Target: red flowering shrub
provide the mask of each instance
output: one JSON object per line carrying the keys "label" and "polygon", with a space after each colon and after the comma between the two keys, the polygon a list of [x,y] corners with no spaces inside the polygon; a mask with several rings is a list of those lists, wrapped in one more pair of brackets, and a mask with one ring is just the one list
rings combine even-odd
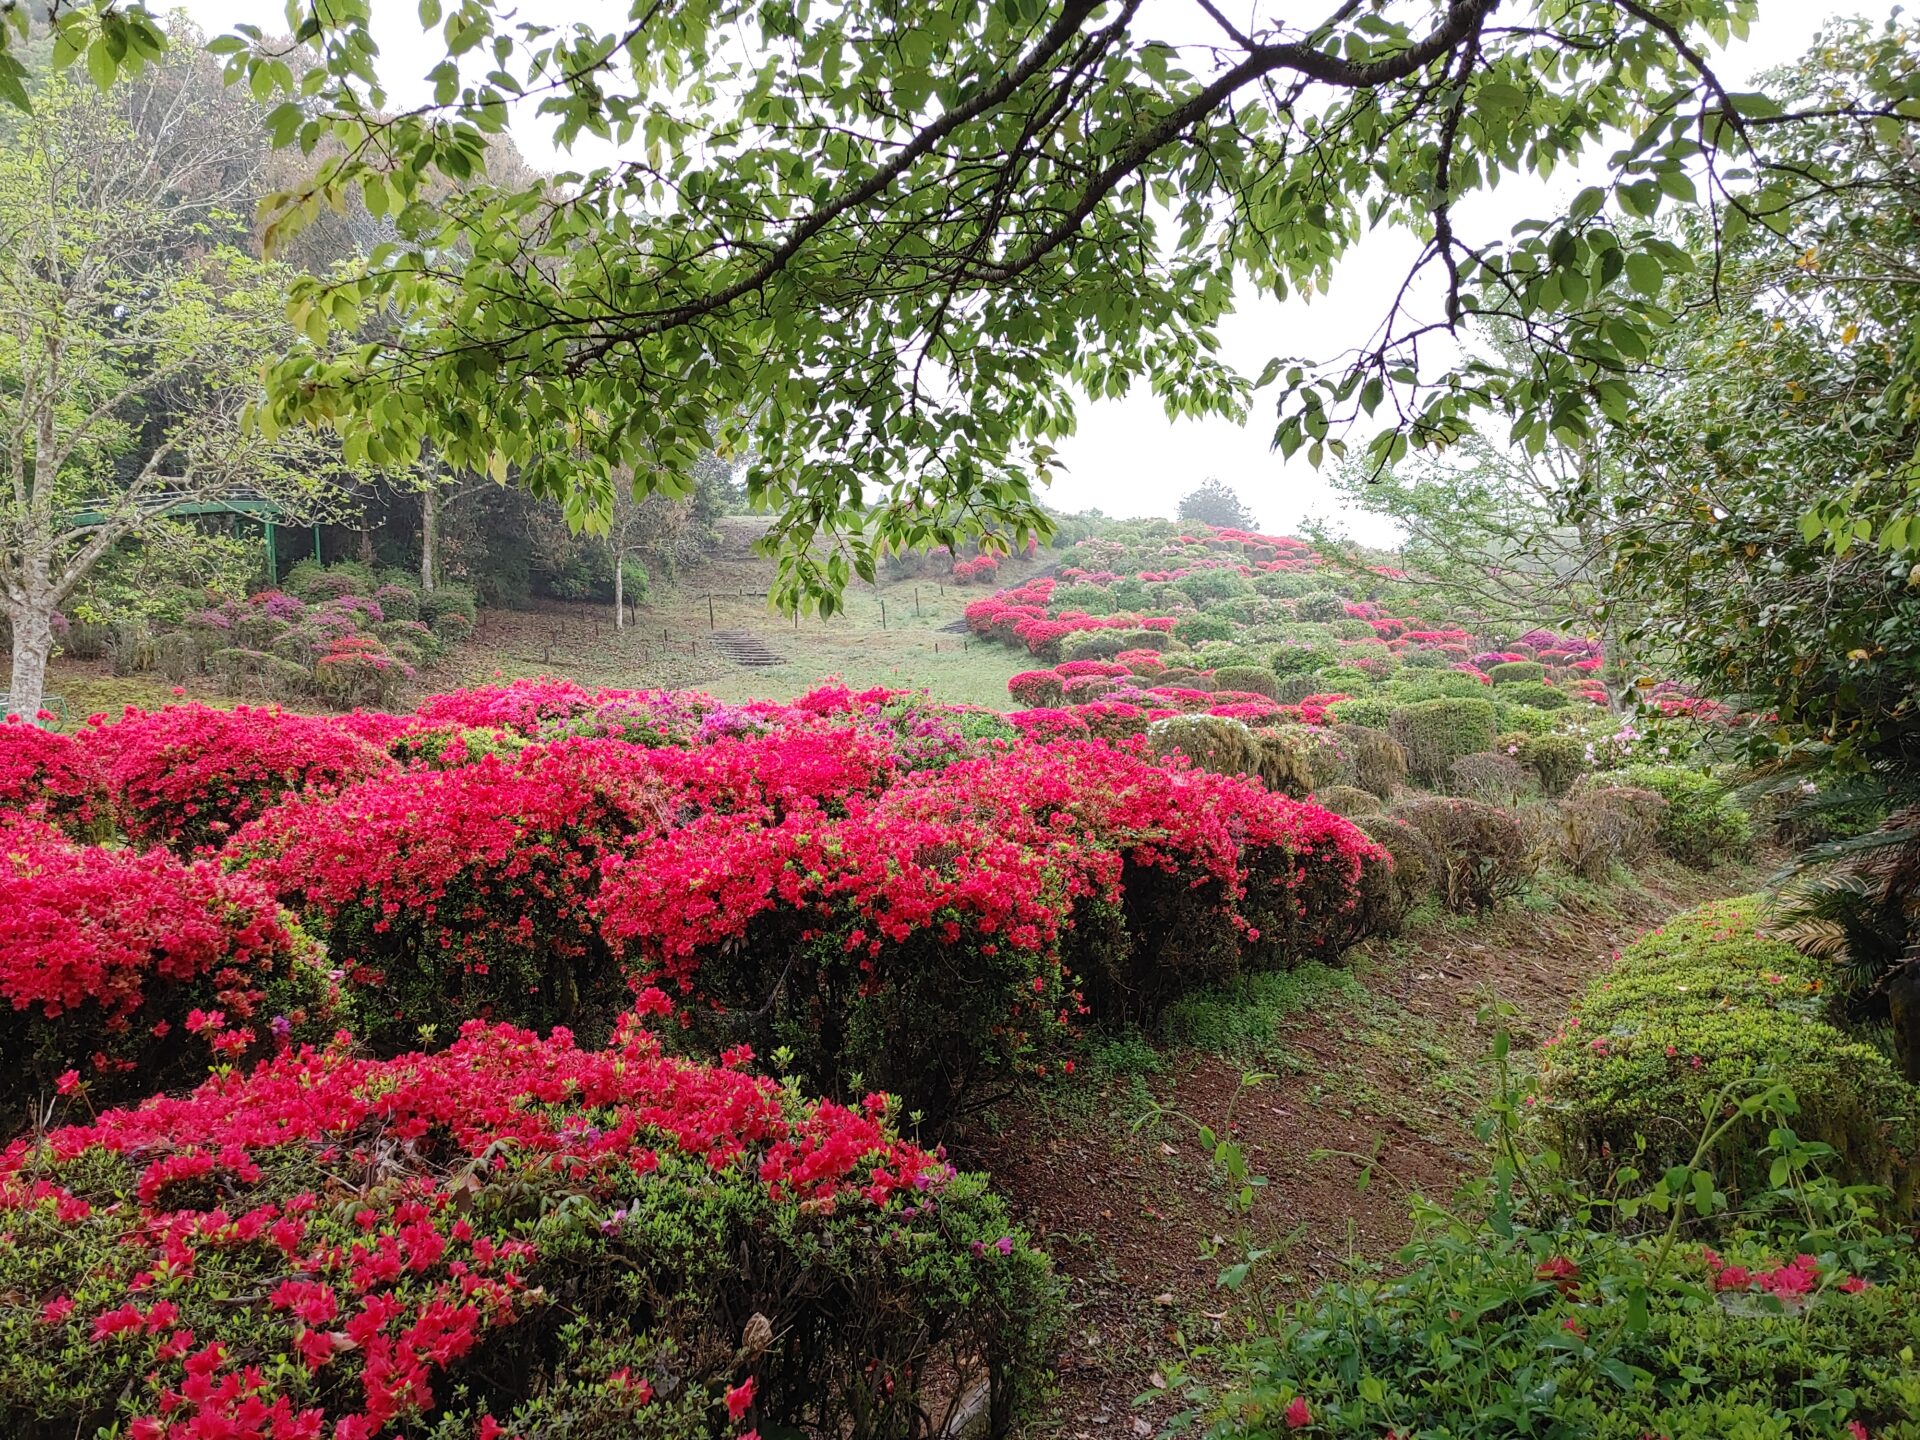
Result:
{"label": "red flowering shrub", "polygon": [[1137,1014],[1194,985],[1235,975],[1246,955],[1273,964],[1333,949],[1354,931],[1361,867],[1382,853],[1344,820],[1238,779],[1172,771],[1106,745],[1087,742],[1029,745],[904,776],[879,798],[837,819],[812,806],[715,812],[668,831],[612,860],[597,904],[606,937],[641,979],[665,985],[689,1002],[685,1021],[706,1041],[785,1046],[812,1083],[840,1087],[854,1074],[903,1093],[913,1105],[942,1114],[986,1082],[1045,1066],[1085,1011]]}
{"label": "red flowering shrub", "polygon": [[844,1092],[853,1077],[904,1096],[911,1107],[939,1117],[988,1082],[1045,1059],[1065,1038],[1066,1000],[1057,947],[1072,881],[1048,853],[965,820],[900,813],[899,790],[870,810],[836,821],[815,807],[795,807],[776,820],[769,811],[712,813],[611,861],[598,905],[607,939],[639,974],[689,999],[686,1022],[710,1046],[745,1038],[791,1051],[797,1069],[814,1085]]}
{"label": "red flowering shrub", "polygon": [[1008,692],[1014,701],[1023,707],[1028,708],[1058,704],[1062,696],[1062,678],[1056,670],[1031,670],[1021,672],[1011,677],[1007,683]]}
{"label": "red flowering shrub", "polygon": [[652,1037],[630,1028],[605,1052],[475,1022],[449,1051],[377,1061],[306,1050],[192,1092],[14,1143],[0,1164],[0,1428],[11,1437],[73,1436],[120,1425],[140,1440],[366,1440],[404,1435],[735,1435],[747,1423],[869,1440],[902,1434],[948,1388],[991,1376],[996,1414],[1016,1415],[1036,1391],[1054,1303],[1046,1265],[979,1182],[896,1138],[877,1109],[803,1103],[766,1080],[662,1057]]}
{"label": "red flowering shrub", "polygon": [[[779,731],[762,736],[723,738],[694,748],[654,750],[645,759],[646,770],[678,790],[682,805],[699,809],[754,810],[767,806],[779,811],[799,804],[817,804],[838,813],[883,790],[894,778],[898,760],[890,737],[843,725],[824,728]],[[557,763],[569,763],[568,753],[554,748]]]}
{"label": "red flowering shrub", "polygon": [[0,720],[0,818],[24,816],[54,824],[78,841],[100,839],[111,827],[111,814],[103,784],[91,756],[71,738],[8,715]]}
{"label": "red flowering shrub", "polygon": [[268,895],[240,877],[220,874],[210,863],[185,864],[159,849],[144,854],[72,845],[50,832],[15,831],[0,839],[0,1051],[8,1061],[0,1076],[0,1110],[10,1110],[71,1072],[64,1089],[83,1079],[97,1097],[136,1094],[203,1074],[209,1061],[236,1061],[262,1052],[317,1025],[330,1029],[329,987],[307,941],[284,925]]}
{"label": "red flowering shrub", "polygon": [[187,703],[148,713],[128,706],[123,719],[111,725],[90,725],[80,743],[95,761],[117,809],[121,829],[137,844],[163,844],[182,856],[221,847],[233,829],[293,793],[329,789],[391,769],[393,762],[383,751],[332,720],[243,706],[227,711]]}
{"label": "red flowering shrub", "polygon": [[429,696],[415,710],[415,719],[428,726],[451,725],[482,729],[505,729],[532,736],[544,721],[563,720],[593,708],[599,696],[570,681],[541,677]]}
{"label": "red flowering shrub", "polygon": [[551,749],[534,746],[511,763],[491,754],[457,768],[390,773],[330,795],[292,801],[264,815],[234,839],[233,854],[307,924],[368,996],[362,1038],[383,1048],[412,1043],[421,1026],[436,1026],[444,1039],[458,1021],[475,1016],[541,1026],[576,1022],[603,1035],[626,990],[588,912],[604,859],[637,829],[661,823],[669,793],[645,766],[646,751],[614,742],[582,741]]}

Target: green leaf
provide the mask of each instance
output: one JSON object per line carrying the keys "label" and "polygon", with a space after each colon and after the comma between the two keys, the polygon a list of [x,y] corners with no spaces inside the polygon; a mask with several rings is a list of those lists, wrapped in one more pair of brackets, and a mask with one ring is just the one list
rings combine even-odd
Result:
{"label": "green leaf", "polygon": [[0,100],[24,112],[32,113],[31,101],[23,82],[27,72],[24,67],[10,54],[0,51]]}
{"label": "green leaf", "polygon": [[1632,287],[1641,294],[1651,296],[1659,293],[1664,283],[1664,273],[1659,259],[1647,251],[1637,251],[1628,255],[1625,264],[1625,272]]}
{"label": "green leaf", "polygon": [[88,47],[86,53],[86,64],[89,75],[98,90],[104,93],[110,88],[116,77],[118,68],[105,37],[96,38]]}

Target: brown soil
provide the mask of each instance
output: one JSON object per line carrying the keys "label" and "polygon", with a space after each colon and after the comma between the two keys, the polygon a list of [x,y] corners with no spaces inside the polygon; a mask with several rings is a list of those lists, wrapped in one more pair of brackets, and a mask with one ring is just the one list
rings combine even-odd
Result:
{"label": "brown soil", "polygon": [[[1259,1273],[1266,1299],[1296,1298],[1355,1262],[1388,1263],[1410,1234],[1409,1195],[1445,1199],[1484,1162],[1473,1128],[1488,1090],[1489,1001],[1514,1006],[1505,1021],[1520,1056],[1552,1031],[1576,992],[1625,944],[1678,909],[1754,888],[1754,874],[1730,869],[1707,875],[1662,865],[1640,873],[1638,886],[1586,899],[1566,897],[1545,913],[1515,907],[1472,923],[1439,921],[1390,944],[1374,942],[1350,956],[1364,989],[1357,999],[1338,994],[1291,1021],[1258,1068],[1283,1070],[1246,1089],[1240,1060],[1192,1050],[1162,1053],[1163,1072],[1149,1077],[1150,1101],[1125,1080],[1109,1081],[1087,1116],[1080,1101],[1063,1117],[1061,1096],[1043,1097],[997,1117],[994,1134],[969,1137],[961,1163],[986,1169],[1067,1281],[1070,1313],[1059,1366],[1059,1393],[1046,1430],[1083,1439],[1155,1432],[1173,1409],[1171,1396],[1156,1397],[1165,1363],[1227,1322],[1237,1298],[1215,1284],[1221,1267],[1236,1258],[1232,1218],[1190,1121],[1220,1126],[1234,1105],[1234,1134],[1247,1147],[1250,1171],[1268,1178],[1250,1219],[1253,1241],[1276,1251]],[[1183,1117],[1134,1127],[1156,1102]]]}

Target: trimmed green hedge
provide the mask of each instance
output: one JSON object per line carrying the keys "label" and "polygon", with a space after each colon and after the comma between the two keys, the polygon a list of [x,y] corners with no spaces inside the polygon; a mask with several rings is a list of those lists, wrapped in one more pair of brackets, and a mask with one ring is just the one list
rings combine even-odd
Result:
{"label": "trimmed green hedge", "polygon": [[1237,664],[1219,667],[1215,671],[1215,686],[1221,690],[1251,693],[1273,698],[1276,694],[1278,678],[1272,670],[1260,666]]}
{"label": "trimmed green hedge", "polygon": [[1499,736],[1495,747],[1500,753],[1509,754],[1532,773],[1548,796],[1563,796],[1587,767],[1585,742],[1573,735],[1539,734],[1517,731]]}
{"label": "trimmed green hedge", "polygon": [[1526,681],[1543,681],[1546,673],[1545,665],[1537,661],[1509,661],[1495,664],[1486,672],[1494,685],[1499,686]]}
{"label": "trimmed green hedge", "polygon": [[1329,708],[1329,713],[1338,723],[1358,725],[1383,730],[1389,725],[1394,706],[1390,701],[1370,696],[1365,696],[1337,702]]}
{"label": "trimmed green hedge", "polygon": [[1433,786],[1444,782],[1454,761],[1466,755],[1493,749],[1496,736],[1496,719],[1493,705],[1485,699],[1443,698],[1419,702],[1393,711],[1388,730],[1405,750],[1410,773],[1417,779]]}
{"label": "trimmed green hedge", "polygon": [[[1702,905],[1627,946],[1613,970],[1593,981],[1562,1033],[1543,1047],[1541,1123],[1574,1170],[1602,1174],[1626,1163],[1649,1175],[1688,1160],[1706,1106],[1729,1084],[1785,1083],[1798,1097],[1797,1133],[1834,1147],[1834,1171],[1847,1182],[1886,1185],[1903,1213],[1912,1209],[1916,1178],[1915,1145],[1920,1136],[1920,1090],[1903,1081],[1885,1053],[1831,1023],[1816,965],[1790,946],[1757,934],[1760,896]],[[1768,1181],[1759,1161],[1768,1135],[1756,1122],[1730,1131],[1711,1164],[1727,1189],[1763,1189]]]}
{"label": "trimmed green hedge", "polygon": [[1497,685],[1497,694],[1502,702],[1544,710],[1559,710],[1572,704],[1572,697],[1565,692],[1541,680],[1513,680]]}
{"label": "trimmed green hedge", "polygon": [[1636,765],[1609,773],[1605,782],[1650,790],[1669,802],[1661,823],[1657,841],[1665,852],[1687,864],[1705,869],[1721,859],[1746,855],[1754,840],[1751,816],[1731,797],[1723,783],[1701,772],[1674,765]]}

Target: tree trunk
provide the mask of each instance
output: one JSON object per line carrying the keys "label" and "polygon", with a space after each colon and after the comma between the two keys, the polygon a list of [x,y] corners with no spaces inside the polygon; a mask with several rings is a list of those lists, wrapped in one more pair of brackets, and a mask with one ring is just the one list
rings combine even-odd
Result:
{"label": "tree trunk", "polygon": [[45,599],[31,595],[23,602],[11,607],[10,619],[12,627],[11,676],[6,711],[30,720],[40,712],[45,697],[46,673],[53,646],[52,617],[55,607],[49,590]]}
{"label": "tree trunk", "polygon": [[422,525],[420,582],[423,592],[432,592],[436,586],[439,501],[437,487],[430,482],[422,495]]}
{"label": "tree trunk", "polygon": [[1910,961],[1899,965],[1887,982],[1886,989],[1889,1002],[1896,1059],[1908,1081],[1920,1083],[1920,965]]}
{"label": "tree trunk", "polygon": [[613,576],[614,598],[614,622],[617,630],[624,628],[625,615],[623,589],[623,558],[617,550],[614,555]]}

